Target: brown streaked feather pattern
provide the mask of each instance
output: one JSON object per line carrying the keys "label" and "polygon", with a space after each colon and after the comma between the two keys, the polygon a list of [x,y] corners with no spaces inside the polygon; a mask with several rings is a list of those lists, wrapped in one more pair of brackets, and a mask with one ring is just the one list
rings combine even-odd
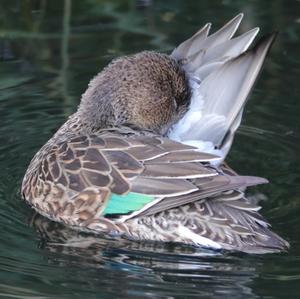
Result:
{"label": "brown streaked feather pattern", "polygon": [[[101,215],[109,199],[111,193],[120,194],[125,194],[130,191],[159,196],[171,196],[190,193],[199,189],[188,179],[212,176],[218,177],[218,172],[211,168],[205,167],[196,161],[201,161],[202,157],[206,162],[209,155],[196,152],[194,148],[148,133],[134,134],[132,130],[125,128],[122,130],[105,130],[100,133],[87,136],[75,134],[69,135],[67,140],[57,143],[50,140],[48,144],[42,148],[33,160],[24,179],[23,186],[24,197],[39,211],[49,214],[50,218],[60,220],[73,225],[84,225],[80,221],[97,218]],[[175,163],[163,161],[164,166],[156,159],[173,153],[178,152],[182,158],[180,169]],[[195,157],[195,161],[191,161],[190,156]],[[75,216],[70,218],[70,210]]]}
{"label": "brown streaked feather pattern", "polygon": [[[215,156],[201,153],[194,148],[146,132],[137,134],[125,128],[116,130],[105,130],[100,133],[88,136],[80,135],[69,136],[68,140],[56,144],[52,146],[48,145],[41,159],[40,152],[37,156],[40,160],[33,160],[33,164],[37,163],[37,167],[26,176],[23,186],[23,191],[25,198],[40,210],[41,209],[50,213],[52,218],[69,222],[70,216],[65,217],[64,209],[74,205],[74,213],[81,213],[84,206],[87,212],[83,218],[99,217],[107,204],[111,193],[120,194],[125,194],[129,191],[166,198],[152,207],[149,211],[150,214],[209,196],[234,187],[241,187],[245,183],[231,184],[232,178],[222,174],[207,165],[201,163],[215,158]],[[88,201],[84,203],[77,198],[82,199],[82,194],[90,194],[98,200],[97,208]],[[71,220],[76,224],[77,216]]]}
{"label": "brown streaked feather pattern", "polygon": [[[252,252],[251,244],[258,244],[257,251],[263,251],[263,244],[276,248],[288,246],[278,237],[270,238],[270,242],[280,242],[276,244],[269,244],[267,238],[271,233],[262,217],[257,212],[258,208],[249,204],[244,198],[241,192],[232,190],[267,182],[260,178],[238,176],[224,166],[219,170],[209,166],[208,162],[215,159],[215,156],[201,153],[193,148],[147,132],[136,133],[127,128],[104,130],[98,134],[86,135],[70,134],[65,141],[57,142],[50,140],[34,158],[24,179],[22,190],[25,198],[40,213],[50,218],[84,230],[98,232],[119,233],[132,238],[168,241],[176,241],[190,243],[195,242],[179,234],[178,225],[183,225],[196,234],[206,237],[220,244],[226,249],[235,249]],[[140,210],[127,215],[120,215],[113,218],[107,218],[102,216],[111,194],[125,194],[130,191],[151,195],[157,198],[153,203]]]}
{"label": "brown streaked feather pattern", "polygon": [[274,233],[269,230],[269,225],[257,211],[259,208],[248,201],[242,192],[232,190],[210,198],[207,198],[174,208],[163,211],[150,216],[141,217],[130,219],[127,224],[130,233],[133,238],[168,242],[172,241],[198,245],[194,240],[182,235],[180,231],[180,227],[184,227],[197,235],[213,241],[219,244],[223,249],[230,250],[239,250],[250,253],[280,252],[283,248],[288,248],[288,243]]}

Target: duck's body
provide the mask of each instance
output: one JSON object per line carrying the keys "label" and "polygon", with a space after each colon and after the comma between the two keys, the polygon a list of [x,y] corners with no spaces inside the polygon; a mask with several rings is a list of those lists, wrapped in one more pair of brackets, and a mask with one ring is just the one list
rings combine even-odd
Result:
{"label": "duck's body", "polygon": [[[266,222],[257,212],[258,207],[252,205],[245,197],[243,191],[245,187],[267,182],[262,178],[239,176],[222,164],[232,142],[234,134],[240,122],[243,106],[273,38],[264,39],[254,50],[244,53],[258,31],[253,30],[235,40],[230,40],[241,19],[241,14],[208,39],[208,25],[175,50],[170,56],[152,52],[144,52],[116,60],[94,78],[82,98],[80,107],[36,155],[31,162],[24,179],[22,189],[23,196],[38,212],[53,220],[87,231],[120,235],[137,240],[170,241],[197,245],[217,249],[239,250],[246,252],[274,252],[287,248],[288,243],[270,231]],[[234,81],[229,89],[226,79],[232,75]],[[218,88],[211,88],[216,83]]]}

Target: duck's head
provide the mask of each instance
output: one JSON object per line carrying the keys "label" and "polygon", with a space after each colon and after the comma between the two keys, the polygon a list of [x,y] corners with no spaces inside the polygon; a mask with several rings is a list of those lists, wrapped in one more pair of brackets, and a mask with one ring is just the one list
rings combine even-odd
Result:
{"label": "duck's head", "polygon": [[180,119],[187,110],[190,100],[190,91],[187,78],[185,72],[175,60],[167,55],[161,54],[154,52],[145,51],[131,56],[124,57],[114,60],[95,77],[91,81],[88,88],[82,97],[78,112],[84,125],[93,130],[115,126],[129,125],[141,130],[149,130],[163,135],[174,123]]}

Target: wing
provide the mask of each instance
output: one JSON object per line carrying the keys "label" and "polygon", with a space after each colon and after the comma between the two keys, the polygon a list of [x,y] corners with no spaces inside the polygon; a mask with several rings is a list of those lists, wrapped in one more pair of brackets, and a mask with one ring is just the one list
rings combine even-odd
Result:
{"label": "wing", "polygon": [[[258,75],[267,54],[276,35],[272,34],[264,37],[258,41],[252,49],[248,50],[259,30],[255,28],[239,36],[232,38],[238,28],[243,16],[239,14],[214,34],[208,36],[209,25],[205,26],[191,38],[181,44],[170,55],[179,62],[187,73],[192,91],[190,109],[186,114],[169,132],[169,137],[178,141],[196,145],[204,151],[221,155],[220,163],[224,160],[230,148],[236,131],[240,124],[245,103]],[[199,130],[193,130],[196,126]]]}
{"label": "wing", "polygon": [[232,176],[210,167],[210,163],[219,157],[199,152],[196,148],[186,145],[158,136],[138,135],[115,131],[106,131],[100,134],[88,136],[78,136],[52,147],[42,161],[34,179],[34,175],[22,190],[26,190],[27,184],[35,185],[30,195],[25,192],[25,198],[31,202],[40,212],[55,220],[61,220],[70,224],[83,226],[100,218],[112,219],[122,222],[139,215],[148,215],[217,194],[224,191],[265,182],[263,179],[251,177]]}

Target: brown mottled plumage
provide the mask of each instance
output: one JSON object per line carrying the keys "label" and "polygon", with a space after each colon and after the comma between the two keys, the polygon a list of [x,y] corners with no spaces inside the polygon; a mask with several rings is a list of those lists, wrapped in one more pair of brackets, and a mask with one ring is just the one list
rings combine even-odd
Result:
{"label": "brown mottled plumage", "polygon": [[81,103],[78,112],[79,118],[85,121],[84,126],[93,131],[109,127],[113,127],[123,125],[127,123],[135,126],[140,130],[149,130],[158,134],[164,134],[186,111],[189,103],[190,93],[185,72],[176,61],[167,55],[154,52],[145,51],[134,55],[120,58],[113,61],[89,83],[89,87],[83,95]]}
{"label": "brown mottled plumage", "polygon": [[[193,109],[196,91],[192,81],[201,87],[206,84],[209,101],[216,100],[209,97],[212,80],[226,80],[226,76],[213,76],[217,72],[232,73],[241,64],[245,80],[238,95],[240,102],[244,103],[273,38],[262,40],[252,51],[245,52],[253,38],[253,31],[239,38],[231,39],[242,17],[238,16],[209,38],[206,26],[174,51],[171,56],[154,52],[144,52],[114,60],[90,82],[89,87],[83,95],[78,110],[39,151],[30,163],[22,184],[22,193],[27,202],[39,213],[49,218],[86,231],[124,236],[131,239],[182,242],[217,249],[237,250],[255,253],[275,252],[288,248],[288,243],[269,230],[269,226],[258,212],[258,208],[248,201],[243,192],[246,187],[268,182],[262,178],[239,176],[225,165],[221,165],[219,157],[209,152],[201,152],[196,147],[169,139],[170,129]],[[243,104],[236,112],[227,133],[223,137],[221,145],[215,145],[216,149],[221,151],[230,144],[241,117]]]}

